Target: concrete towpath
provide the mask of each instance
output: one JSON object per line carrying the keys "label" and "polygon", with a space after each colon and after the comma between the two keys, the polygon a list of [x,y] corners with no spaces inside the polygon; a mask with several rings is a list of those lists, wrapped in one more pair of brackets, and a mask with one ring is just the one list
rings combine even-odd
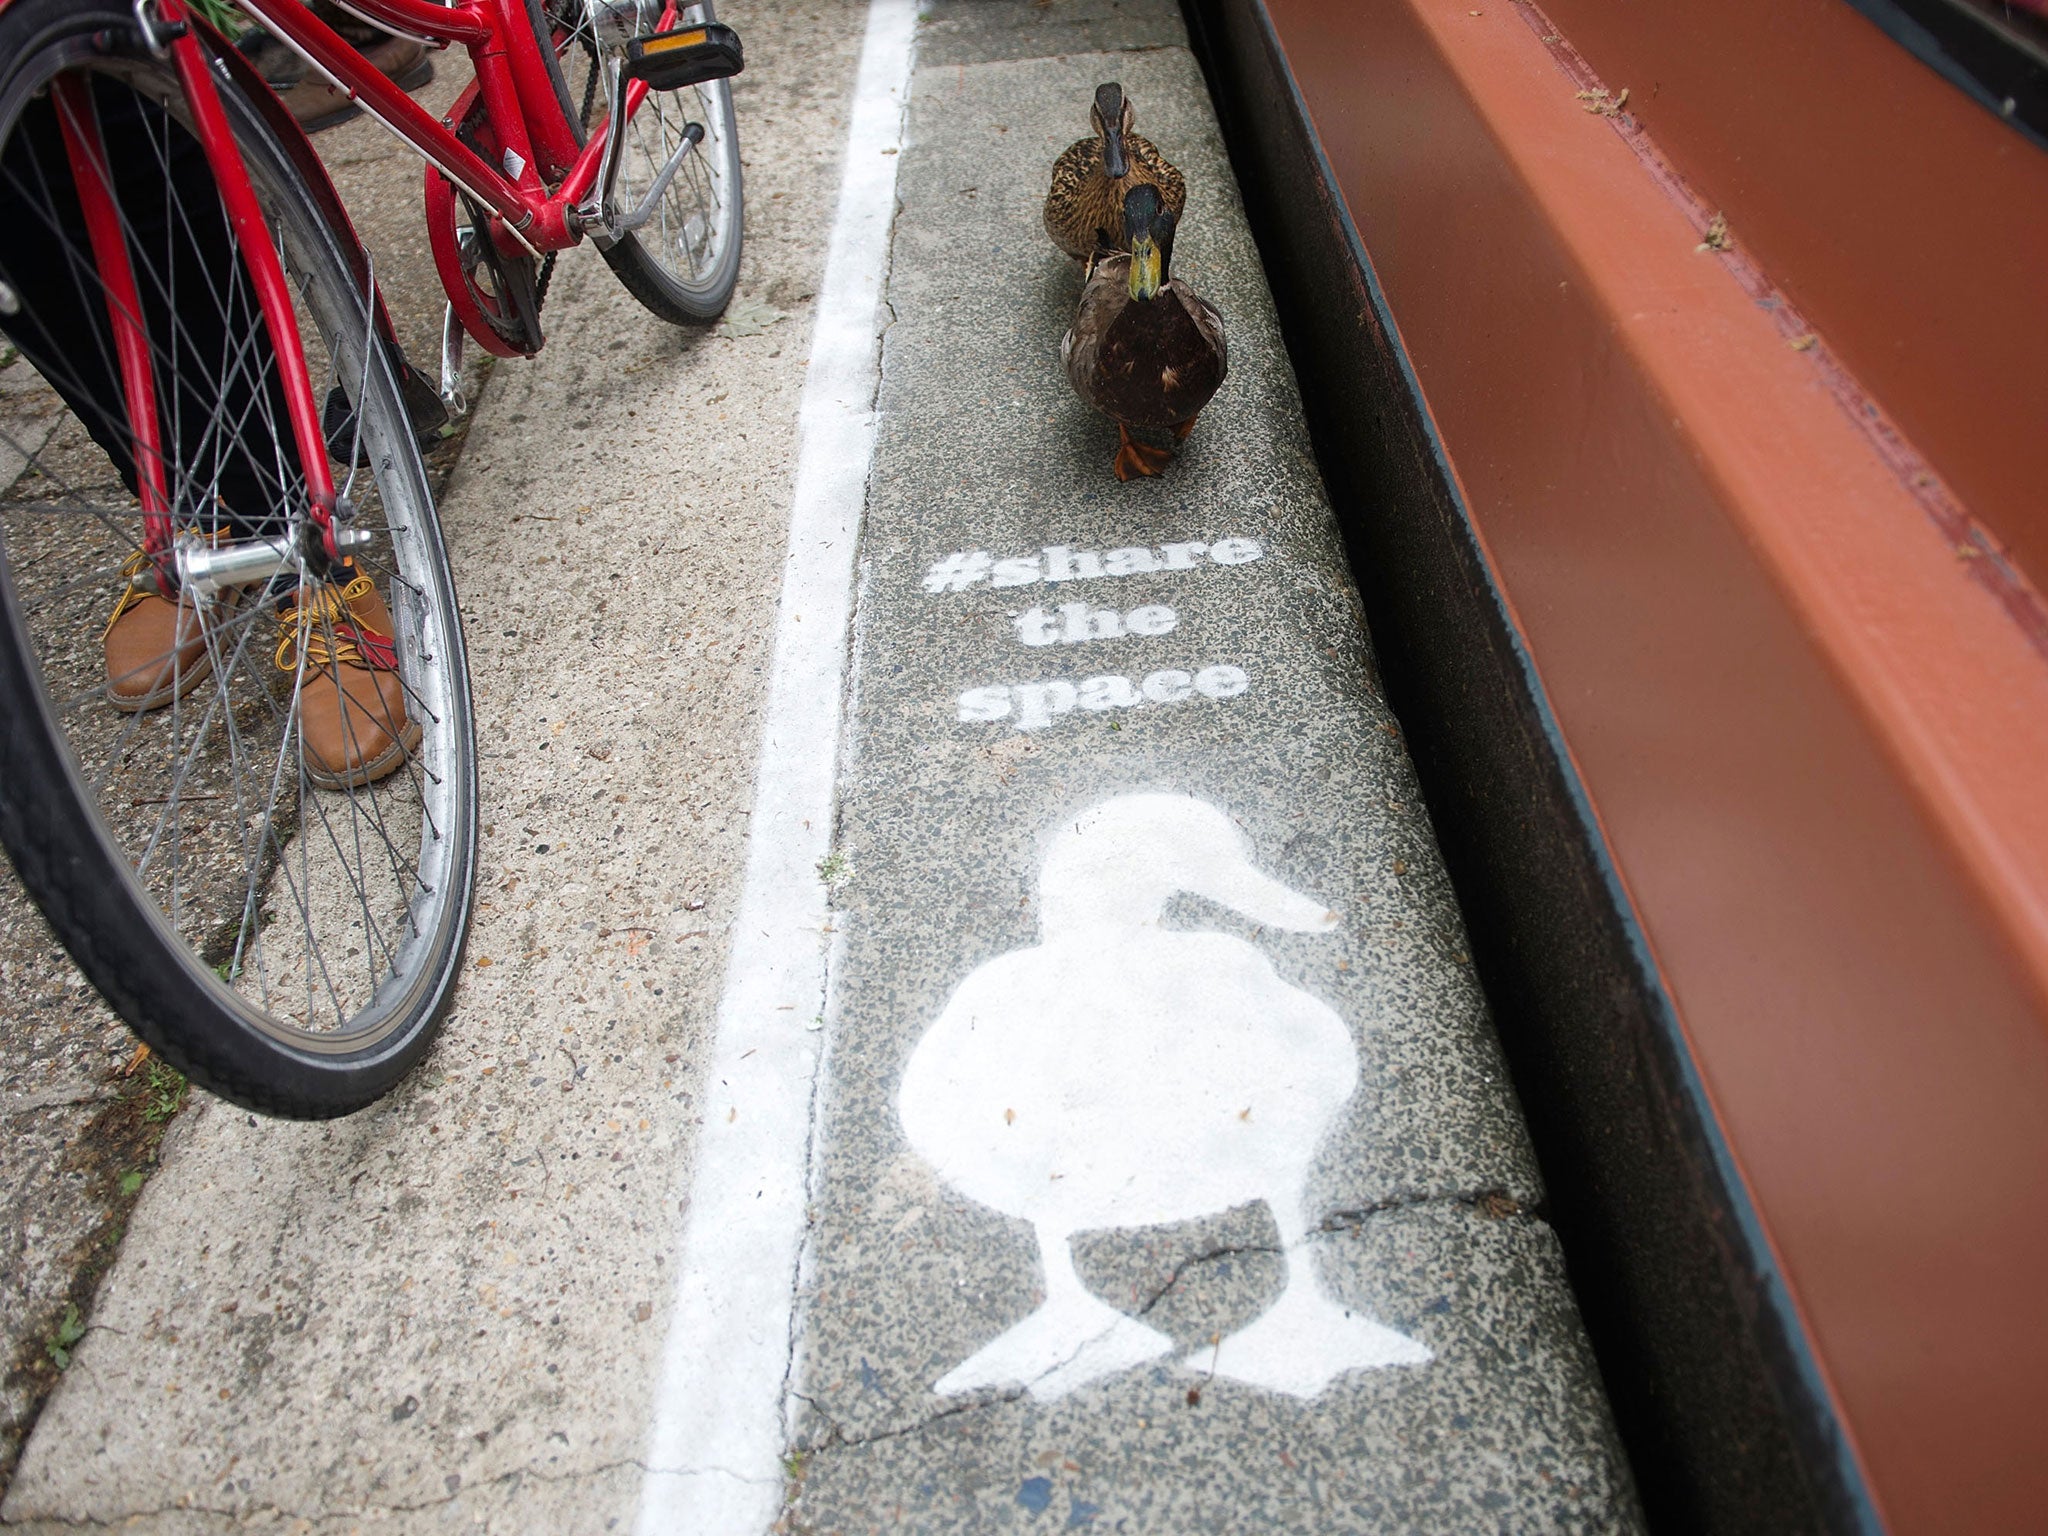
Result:
{"label": "concrete towpath", "polygon": [[[1635,1528],[1633,1500],[1413,772],[1383,698],[1266,289],[1200,76],[1169,5],[1100,7],[1076,21],[1019,4],[939,7],[926,26],[911,94],[861,565],[857,661],[839,807],[836,959],[796,1323],[790,1531],[1609,1531]],[[1185,171],[1191,191],[1174,264],[1227,317],[1232,374],[1168,474],[1121,486],[1108,473],[1115,431],[1069,394],[1057,358],[1080,278],[1038,229],[1047,172],[1104,80],[1120,80],[1146,133]]]}
{"label": "concrete towpath", "polygon": [[[178,1131],[68,1376],[28,1447],[3,1520],[30,1529],[592,1532],[1381,1531],[1635,1532],[1641,1521],[1414,775],[1385,702],[1257,259],[1178,11],[1165,0],[876,4],[730,11],[747,38],[748,293],[789,314],[756,337],[669,336],[638,322],[595,259],[563,264],[551,350],[499,375],[447,500],[483,698],[488,894],[458,1015],[416,1082],[339,1126],[271,1126],[213,1105]],[[1038,229],[1047,168],[1112,78],[1192,187],[1175,266],[1227,316],[1232,377],[1163,479],[1120,487],[1108,473],[1115,432],[1069,395],[1057,359],[1079,278]]]}

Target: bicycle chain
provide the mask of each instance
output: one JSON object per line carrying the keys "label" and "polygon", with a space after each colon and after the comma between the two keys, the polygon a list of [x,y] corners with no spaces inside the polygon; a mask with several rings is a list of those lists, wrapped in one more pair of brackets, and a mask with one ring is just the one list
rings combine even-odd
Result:
{"label": "bicycle chain", "polygon": [[594,45],[586,41],[584,45],[592,66],[586,79],[584,98],[579,121],[581,127],[587,130],[596,95],[602,64]]}
{"label": "bicycle chain", "polygon": [[[584,45],[592,54],[592,66],[586,77],[583,101],[578,126],[586,130],[594,104],[600,72],[595,53],[586,40]],[[550,252],[543,262],[536,287],[536,316],[543,310],[559,253]]]}
{"label": "bicycle chain", "polygon": [[[478,137],[475,126],[485,119],[485,110],[480,97],[460,124],[451,125],[455,138],[487,161],[490,157]],[[544,305],[558,253],[550,253],[541,264],[534,288],[533,317],[537,328]],[[487,239],[488,216],[466,197],[462,200],[471,208],[473,228],[481,239]],[[495,266],[502,263],[505,259],[493,250],[489,258]],[[528,260],[532,258],[523,256],[515,259]]]}
{"label": "bicycle chain", "polygon": [[[578,123],[579,128],[586,130],[594,104],[601,68],[595,51],[586,40],[584,45],[591,55],[591,67],[586,77],[583,102]],[[544,260],[537,283],[535,309],[537,317],[543,309],[559,253],[551,252]]]}

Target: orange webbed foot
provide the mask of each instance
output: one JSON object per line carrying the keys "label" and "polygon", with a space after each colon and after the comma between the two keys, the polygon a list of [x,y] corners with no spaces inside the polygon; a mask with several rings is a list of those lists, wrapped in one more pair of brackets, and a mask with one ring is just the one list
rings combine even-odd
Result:
{"label": "orange webbed foot", "polygon": [[1173,459],[1170,451],[1148,445],[1133,438],[1125,424],[1119,423],[1120,445],[1112,468],[1118,480],[1126,482],[1135,477],[1152,477],[1163,473]]}

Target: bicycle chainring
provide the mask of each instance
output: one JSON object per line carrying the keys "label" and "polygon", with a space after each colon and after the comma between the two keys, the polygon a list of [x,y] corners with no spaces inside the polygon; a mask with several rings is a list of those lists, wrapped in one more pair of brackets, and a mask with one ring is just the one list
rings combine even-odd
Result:
{"label": "bicycle chainring", "polygon": [[530,356],[541,347],[539,263],[527,252],[508,257],[490,236],[490,215],[433,169],[426,174],[426,208],[430,243],[442,283],[459,320],[480,346],[498,356]]}
{"label": "bicycle chainring", "polygon": [[[425,205],[430,245],[442,283],[455,313],[470,336],[487,351],[498,356],[532,356],[544,343],[539,316],[546,283],[540,264],[529,251],[506,251],[492,238],[493,218],[466,193],[460,191],[436,169],[426,170]],[[470,84],[444,121],[453,125],[458,138],[489,162],[498,158],[477,84]]]}

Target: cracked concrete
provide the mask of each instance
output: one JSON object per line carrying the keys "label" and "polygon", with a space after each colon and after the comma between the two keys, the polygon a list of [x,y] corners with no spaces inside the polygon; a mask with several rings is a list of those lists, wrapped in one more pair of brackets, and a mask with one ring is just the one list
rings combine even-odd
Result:
{"label": "cracked concrete", "polygon": [[[840,934],[803,1285],[789,1533],[1007,1531],[1059,1524],[1130,1531],[1634,1531],[1640,1522],[1519,1119],[1414,777],[1382,695],[1261,276],[1210,111],[1171,4],[940,4],[926,20],[901,172],[877,445],[862,552],[855,685],[837,847],[853,872],[834,886]],[[1350,1026],[1362,1074],[1307,1175],[1305,1235],[1291,1245],[1261,1199],[1194,1220],[1080,1232],[1070,1246],[1088,1294],[1171,1341],[1171,1353],[1043,1399],[1035,1393],[1117,1324],[1096,1328],[1010,1385],[943,1398],[932,1384],[1049,1299],[1037,1234],[952,1188],[908,1145],[896,1112],[904,1064],[970,971],[1040,941],[1038,874],[1052,830],[1082,808],[1131,790],[1188,792],[1225,809],[1250,840],[1257,869],[1342,915],[1334,933],[1282,933],[1191,895],[1167,908],[1165,927],[1235,935]],[[1121,80],[1145,132],[1184,169],[1191,191],[1174,266],[1225,313],[1232,376],[1164,478],[1120,486],[1108,474],[1115,433],[1070,395],[1056,356],[1079,280],[1038,227],[1049,164],[1084,128],[1094,85]],[[1304,1265],[1324,1294],[1428,1346],[1428,1364],[1350,1372],[1310,1399],[1259,1388],[1200,1369],[1202,1352],[1266,1314]],[[957,719],[963,689],[1020,679],[1218,663],[1238,665],[1255,684],[1214,707],[1057,713],[1029,730]],[[1257,562],[1009,590],[929,591],[923,578],[952,552],[1099,551],[1255,539]],[[1018,609],[1071,600],[1174,607],[1174,629],[1033,652],[1019,645]]]}
{"label": "cracked concrete", "polygon": [[890,1425],[859,1430],[818,1414],[824,1431],[808,1442],[787,1530],[819,1532],[884,1527],[938,1530],[1028,1530],[1048,1509],[1036,1494],[1052,1490],[1051,1514],[1133,1531],[1604,1531],[1637,1529],[1626,1474],[1614,1457],[1599,1390],[1578,1334],[1554,1241],[1541,1223],[1493,1220],[1455,1206],[1406,1207],[1390,1219],[1404,1228],[1384,1244],[1342,1256],[1347,1296],[1380,1307],[1411,1286],[1438,1361],[1408,1380],[1382,1372],[1348,1378],[1339,1400],[1311,1408],[1163,1365],[1045,1408],[1018,1391],[938,1408]]}
{"label": "cracked concrete", "polygon": [[[929,13],[901,174],[835,854],[836,943],[790,1364],[785,1533],[1117,1529],[1124,1532],[1635,1531],[1640,1522],[1418,786],[1382,694],[1256,258],[1176,10],[1167,0],[944,0]],[[749,257],[741,288],[790,314],[761,337],[674,336],[640,322],[588,252],[557,277],[549,352],[499,375],[446,503],[471,623],[486,762],[485,889],[471,976],[436,1054],[387,1104],[334,1126],[274,1126],[209,1104],[182,1125],[0,1518],[14,1529],[591,1532],[628,1529],[642,1481],[658,1331],[700,1102],[702,1060],[735,900],[808,310],[821,260],[861,10],[818,0],[771,10],[733,6],[751,61],[738,98],[749,176]],[[1330,932],[1282,932],[1184,894],[1163,925],[1235,938],[1348,1028],[1361,1073],[1307,1173],[1297,1242],[1263,1199],[1188,1220],[1078,1232],[1071,1257],[1087,1293],[1171,1341],[1172,1353],[1044,1401],[1025,1382],[944,1398],[931,1385],[1045,1299],[1033,1229],[950,1188],[907,1144],[896,1113],[903,1064],[966,974],[1039,938],[1038,878],[1051,832],[1073,812],[1132,789],[1191,793],[1231,814],[1263,873],[1340,914]],[[1077,279],[1038,228],[1046,169],[1114,77],[1193,189],[1175,263],[1228,317],[1232,378],[1164,479],[1126,487],[1108,477],[1114,433],[1070,396],[1056,362]],[[1125,634],[1112,662],[1036,653],[1021,672],[1010,591],[926,592],[924,572],[950,552],[1164,548],[1190,540],[1262,555],[1118,577],[1116,604],[1174,604],[1175,632]],[[1203,1367],[1201,1352],[1267,1314],[1298,1269],[1324,1294],[1427,1345],[1428,1364],[1352,1371],[1313,1397],[1256,1388]],[[1255,686],[1199,704],[1062,714],[1035,731],[958,719],[962,689],[1059,671],[1170,669],[1186,661],[1240,665]],[[661,1473],[762,1483],[757,1471],[695,1463]]]}
{"label": "cracked concrete", "polygon": [[464,1528],[525,1530],[524,1516],[533,1509],[532,1487],[578,1489],[599,1497],[616,1484],[618,1496],[629,1502],[647,1468],[640,1461],[628,1459],[554,1474],[517,1470],[477,1483],[460,1485],[437,1499],[356,1508],[303,1510],[267,1505],[242,1508],[189,1499],[112,1516],[34,1521],[17,1528],[43,1531],[120,1529],[165,1532],[170,1536],[244,1528],[307,1532],[330,1530],[367,1533],[400,1532],[422,1529],[439,1512],[461,1506]]}

